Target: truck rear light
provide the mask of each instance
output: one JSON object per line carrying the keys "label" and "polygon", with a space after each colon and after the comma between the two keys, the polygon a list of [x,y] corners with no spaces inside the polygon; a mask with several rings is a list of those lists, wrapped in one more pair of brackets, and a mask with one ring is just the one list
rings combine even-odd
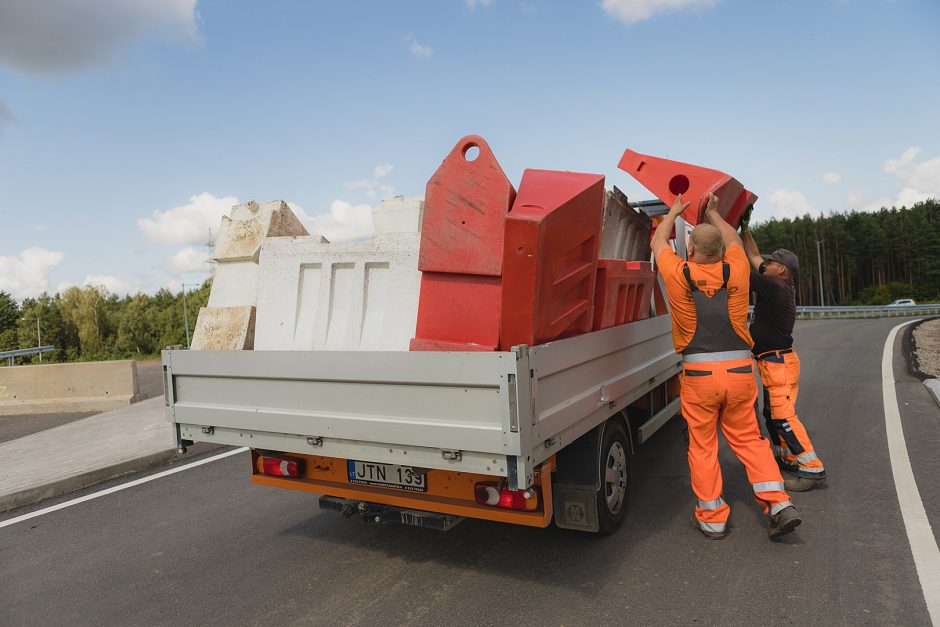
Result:
{"label": "truck rear light", "polygon": [[259,456],[257,460],[256,467],[259,472],[265,475],[287,477],[300,477],[303,471],[303,460],[286,457],[281,457]]}
{"label": "truck rear light", "polygon": [[509,509],[528,511],[532,511],[538,508],[539,502],[539,494],[537,488],[530,488],[522,490],[510,490],[507,486],[500,489],[498,485],[493,483],[477,483],[474,487],[476,501],[482,505],[489,505]]}

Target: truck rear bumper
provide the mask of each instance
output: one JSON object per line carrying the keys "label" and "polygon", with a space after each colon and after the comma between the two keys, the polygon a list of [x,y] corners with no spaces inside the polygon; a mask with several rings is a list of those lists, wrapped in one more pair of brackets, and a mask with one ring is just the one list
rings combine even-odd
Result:
{"label": "truck rear bumper", "polygon": [[287,478],[253,474],[252,482],[259,485],[311,492],[357,503],[376,504],[407,510],[417,510],[421,512],[430,512],[462,518],[473,518],[536,527],[547,527],[552,519],[552,505],[553,501],[551,476],[552,462],[548,461],[540,467],[537,481],[541,494],[541,509],[533,511],[519,511],[478,504],[474,501],[453,498],[442,494],[408,492],[384,488],[308,478]]}

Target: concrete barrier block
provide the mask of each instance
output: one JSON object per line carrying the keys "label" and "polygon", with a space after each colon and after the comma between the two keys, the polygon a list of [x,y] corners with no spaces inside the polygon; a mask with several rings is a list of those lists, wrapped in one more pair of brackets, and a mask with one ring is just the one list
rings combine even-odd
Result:
{"label": "concrete barrier block", "polygon": [[211,307],[236,307],[256,304],[258,296],[259,276],[259,269],[257,261],[247,260],[227,261],[216,265],[214,270],[213,281],[207,305]]}
{"label": "concrete barrier block", "polygon": [[646,214],[631,207],[626,196],[616,187],[606,191],[601,243],[599,257],[606,259],[620,259],[630,261],[648,261],[650,257],[650,240],[652,229],[652,220]]}
{"label": "concrete barrier block", "polygon": [[250,350],[254,341],[255,306],[258,300],[259,267],[258,260],[262,243],[268,238],[306,236],[308,232],[284,201],[276,200],[260,202],[252,201],[233,207],[231,215],[223,217],[213,256],[216,265],[207,307],[200,311],[191,347],[206,350]]}
{"label": "concrete barrier block", "polygon": [[129,360],[35,365],[0,368],[0,415],[12,415],[46,413],[90,411],[105,411],[125,406],[137,401],[139,396],[136,362]]}
{"label": "concrete barrier block", "polygon": [[380,237],[385,234],[394,233],[413,233],[420,232],[424,207],[424,198],[420,196],[412,197],[397,196],[393,198],[384,200],[372,210],[373,223],[375,235]]}
{"label": "concrete barrier block", "polygon": [[262,241],[267,237],[294,236],[303,236],[309,233],[283,200],[259,202],[252,201],[233,207],[231,217],[223,216],[221,225],[213,253],[213,259],[219,262],[227,260],[257,260]]}
{"label": "concrete barrier block", "polygon": [[371,241],[332,244],[315,237],[269,238],[263,243],[260,255],[260,291],[256,327],[255,350],[407,350],[414,333],[421,273],[416,269],[420,236],[418,232],[386,232],[378,232]]}
{"label": "concrete barrier block", "polygon": [[252,350],[254,345],[256,308],[251,306],[231,307],[204,307],[200,309],[190,348],[194,350]]}

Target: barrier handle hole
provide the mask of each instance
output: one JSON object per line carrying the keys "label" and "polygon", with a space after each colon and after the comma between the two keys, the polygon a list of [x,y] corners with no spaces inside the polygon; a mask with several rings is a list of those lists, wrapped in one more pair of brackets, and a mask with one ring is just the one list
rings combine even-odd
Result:
{"label": "barrier handle hole", "polygon": [[463,155],[466,161],[470,162],[474,161],[479,157],[480,153],[480,149],[475,143],[470,143],[465,146],[463,150]]}

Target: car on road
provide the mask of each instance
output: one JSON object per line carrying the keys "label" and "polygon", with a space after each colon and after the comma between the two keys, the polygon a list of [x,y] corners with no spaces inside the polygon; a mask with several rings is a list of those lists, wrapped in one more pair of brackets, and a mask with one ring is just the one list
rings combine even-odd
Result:
{"label": "car on road", "polygon": [[896,307],[913,306],[917,303],[912,299],[907,298],[905,299],[897,299],[893,301],[886,306],[890,307]]}

